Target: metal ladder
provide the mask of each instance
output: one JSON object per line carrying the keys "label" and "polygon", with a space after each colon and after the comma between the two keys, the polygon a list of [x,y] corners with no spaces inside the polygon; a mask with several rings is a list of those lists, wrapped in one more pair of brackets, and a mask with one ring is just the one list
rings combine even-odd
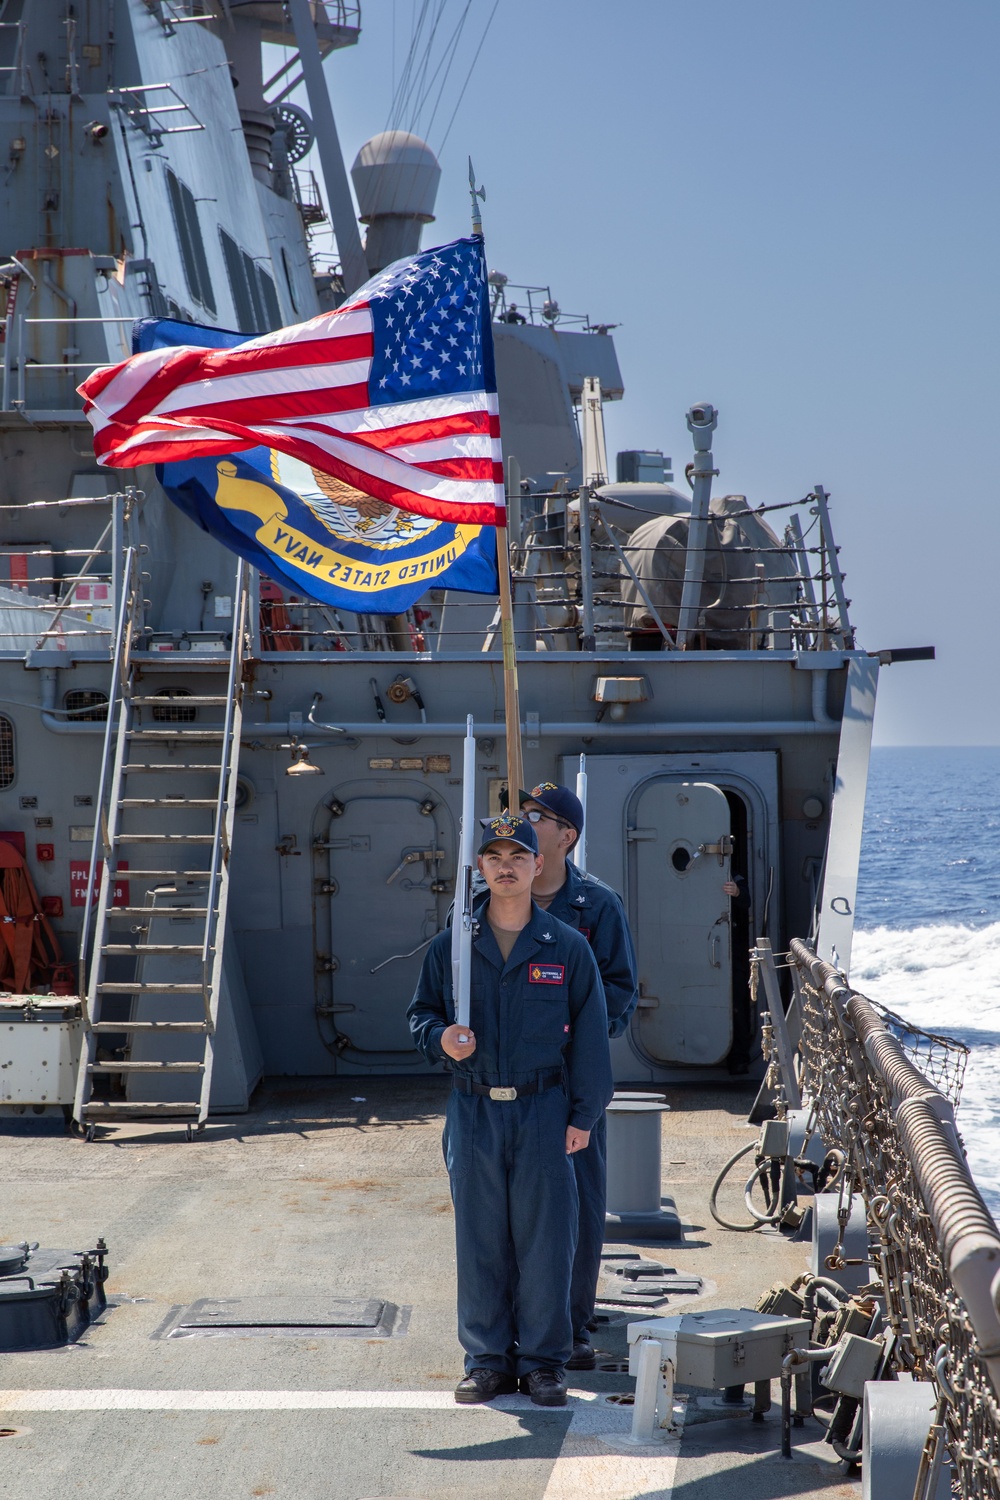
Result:
{"label": "metal ladder", "polygon": [[[249,649],[249,568],[241,559],[236,570],[231,645],[225,694],[171,697],[145,689],[135,648],[142,631],[142,580],[136,547],[126,552],[112,676],[113,692],[107,721],[80,952],[80,984],[85,1026],[74,1108],[74,1123],[91,1141],[98,1123],[168,1119],[185,1123],[188,1140],[207,1120],[219,1008],[242,718],[244,665]],[[187,1099],[128,1098],[128,1092],[163,1092],[163,1084],[148,1082],[172,1074],[193,1075]],[[107,1077],[124,1083],[124,1097],[95,1096],[95,1080]],[[192,924],[183,942],[169,942],[169,921]],[[107,1037],[126,1035],[123,1057],[101,1049]],[[219,709],[221,718],[210,725],[196,722],[199,710]],[[159,977],[147,982],[142,971],[152,958]],[[130,892],[124,904],[116,904],[116,891],[127,883]],[[86,982],[85,975],[91,931],[94,943]],[[135,886],[145,889],[145,900],[135,901]],[[194,822],[208,825],[201,831],[186,831]]]}

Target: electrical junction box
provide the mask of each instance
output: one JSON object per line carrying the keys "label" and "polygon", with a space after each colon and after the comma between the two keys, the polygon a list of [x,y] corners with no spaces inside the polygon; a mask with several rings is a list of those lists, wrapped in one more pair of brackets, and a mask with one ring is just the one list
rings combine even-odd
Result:
{"label": "electrical junction box", "polygon": [[82,1042],[83,1022],[80,1001],[68,997],[0,994],[0,1111],[6,1112],[5,1106],[46,1105],[72,1104]]}
{"label": "electrical junction box", "polygon": [[788,1154],[789,1138],[789,1124],[787,1120],[771,1119],[763,1122],[758,1150],[760,1155],[769,1159],[782,1159]]}
{"label": "electrical junction box", "polygon": [[874,1380],[884,1352],[883,1342],[848,1333],[844,1335],[833,1351],[829,1364],[821,1373],[820,1378],[827,1389],[862,1401],[866,1382]]}
{"label": "electrical junction box", "polygon": [[811,1327],[807,1319],[782,1317],[743,1309],[715,1309],[699,1313],[688,1313],[628,1325],[629,1374],[638,1374],[638,1344],[649,1337],[660,1343],[663,1359],[673,1362],[675,1382],[714,1390],[780,1377],[783,1358],[794,1349],[808,1347]]}

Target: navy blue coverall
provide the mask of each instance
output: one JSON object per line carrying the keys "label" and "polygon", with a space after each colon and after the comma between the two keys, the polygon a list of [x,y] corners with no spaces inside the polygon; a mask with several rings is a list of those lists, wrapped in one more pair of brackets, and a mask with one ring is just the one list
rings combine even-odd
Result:
{"label": "navy blue coverall", "polygon": [[[455,1022],[449,930],[439,934],[429,947],[408,1016],[415,1044],[428,1061],[445,1062],[455,1077],[447,1107],[444,1146],[456,1217],[459,1338],[466,1352],[465,1372],[482,1367],[521,1377],[536,1368],[561,1369],[573,1350],[570,1289],[578,1220],[577,1180],[565,1147],[567,1126],[593,1131],[613,1093],[603,986],[591,951],[578,934],[533,904],[530,923],[520,932],[506,964],[482,910],[473,945],[470,1024],[477,1050],[463,1062],[446,1057],[439,1042],[446,1027]],[[466,1091],[469,1084],[514,1087],[558,1080],[536,1093],[504,1102]]]}
{"label": "navy blue coverall", "polygon": [[[547,907],[547,913],[576,929],[587,939],[596,960],[605,991],[610,1039],[624,1035],[637,1002],[637,962],[632,938],[622,902],[615,891],[592,875],[584,874],[568,861],[566,881]],[[591,1133],[589,1146],[572,1157],[579,1195],[579,1231],[572,1276],[571,1309],[575,1342],[589,1341],[587,1326],[593,1315],[606,1224],[606,1121],[603,1113]],[[477,913],[488,892],[485,881],[475,880],[474,909]]]}

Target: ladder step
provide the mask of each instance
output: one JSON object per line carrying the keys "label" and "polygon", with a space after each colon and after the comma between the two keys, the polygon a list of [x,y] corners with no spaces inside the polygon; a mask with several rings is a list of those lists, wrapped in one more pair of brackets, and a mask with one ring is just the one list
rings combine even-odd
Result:
{"label": "ladder step", "polygon": [[122,770],[123,774],[142,773],[162,774],[169,773],[210,773],[218,775],[220,768],[219,764],[163,763],[153,763],[134,762],[123,765]]}
{"label": "ladder step", "polygon": [[157,798],[121,798],[118,804],[121,809],[142,808],[168,808],[181,810],[194,808],[213,809],[217,807],[217,798],[190,798],[179,794],[175,796],[168,796]]}
{"label": "ladder step", "polygon": [[104,944],[100,950],[105,956],[116,955],[136,956],[169,955],[197,955],[203,952],[202,945],[144,944],[140,945],[116,944]]}
{"label": "ladder step", "polygon": [[135,1022],[137,1021],[105,1022],[92,1023],[89,1029],[91,1033],[136,1033],[165,1032],[196,1034],[206,1034],[208,1030],[206,1023],[201,1021],[181,1022],[155,1021]]}
{"label": "ladder step", "polygon": [[[108,908],[107,914],[109,918],[122,918],[140,916],[150,919],[161,919],[175,917],[204,916],[208,914],[209,908],[201,906],[167,907],[156,909],[144,906]],[[129,877],[133,872],[125,872]]]}
{"label": "ladder step", "polygon": [[137,1119],[170,1116],[197,1120],[199,1115],[197,1102],[177,1103],[134,1103],[126,1102],[118,1103],[89,1101],[84,1107],[82,1114],[84,1121],[106,1119]]}
{"label": "ladder step", "polygon": [[230,701],[226,695],[188,696],[171,697],[164,695],[133,695],[130,700],[134,707],[147,706],[164,710],[182,710],[204,706],[224,706]]}
{"label": "ladder step", "polygon": [[127,738],[132,742],[154,743],[184,739],[200,743],[222,741],[224,737],[222,729],[215,730],[206,728],[189,727],[178,724],[169,729],[149,730],[127,730]]}
{"label": "ladder step", "polygon": [[[120,844],[191,843],[212,844],[215,840],[214,834],[181,834],[143,833],[119,833],[114,842]],[[168,875],[173,872],[166,871]]]}
{"label": "ladder step", "polygon": [[155,982],[124,981],[120,982],[103,982],[97,986],[99,994],[145,994],[172,995],[203,994],[205,987],[202,983],[179,982],[175,983]]}
{"label": "ladder step", "polygon": [[189,870],[162,869],[154,870],[135,869],[131,867],[121,872],[121,880],[144,879],[157,879],[165,883],[172,883],[178,880],[200,880],[207,883],[211,873],[209,869]]}
{"label": "ladder step", "polygon": [[204,1072],[204,1062],[183,1062],[155,1061],[153,1062],[102,1062],[87,1065],[87,1072],[93,1074],[109,1074],[143,1072],[181,1072],[189,1074]]}

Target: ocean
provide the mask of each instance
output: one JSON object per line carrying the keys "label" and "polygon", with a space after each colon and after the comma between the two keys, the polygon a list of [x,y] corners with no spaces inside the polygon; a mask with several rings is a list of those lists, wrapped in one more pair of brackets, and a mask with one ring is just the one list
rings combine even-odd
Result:
{"label": "ocean", "polygon": [[920,1026],[957,1037],[972,1048],[958,1120],[975,1178],[992,1212],[1000,1219],[1000,1153],[996,1149],[1000,1112],[1000,747],[966,748],[884,748],[873,750],[856,907],[856,928],[850,976],[853,987]]}

